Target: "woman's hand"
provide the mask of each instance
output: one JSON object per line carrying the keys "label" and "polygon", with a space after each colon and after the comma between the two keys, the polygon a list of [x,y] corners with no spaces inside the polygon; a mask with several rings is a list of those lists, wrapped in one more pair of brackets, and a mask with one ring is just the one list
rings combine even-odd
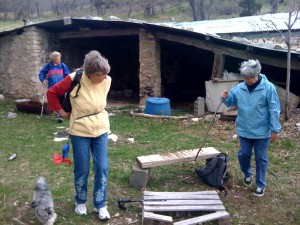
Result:
{"label": "woman's hand", "polygon": [[270,141],[274,141],[278,139],[278,133],[274,132],[271,132],[271,134]]}
{"label": "woman's hand", "polygon": [[70,114],[70,112],[66,112],[62,109],[61,109],[58,111],[62,118],[63,117],[65,119],[69,119],[70,117],[71,112]]}
{"label": "woman's hand", "polygon": [[221,95],[222,100],[223,99],[226,99],[228,96],[228,91],[226,90],[224,90]]}

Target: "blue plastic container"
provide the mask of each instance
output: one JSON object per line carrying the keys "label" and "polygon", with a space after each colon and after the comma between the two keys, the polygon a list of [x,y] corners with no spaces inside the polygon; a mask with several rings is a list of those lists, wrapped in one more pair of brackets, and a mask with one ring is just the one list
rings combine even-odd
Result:
{"label": "blue plastic container", "polygon": [[171,114],[170,101],[168,98],[161,98],[155,97],[151,97],[146,99],[146,104],[144,112],[145,114],[158,115],[168,116]]}

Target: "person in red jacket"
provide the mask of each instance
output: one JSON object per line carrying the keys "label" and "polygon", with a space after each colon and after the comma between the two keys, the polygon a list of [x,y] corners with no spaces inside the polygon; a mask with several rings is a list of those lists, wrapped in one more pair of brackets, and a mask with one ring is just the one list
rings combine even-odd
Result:
{"label": "person in red jacket", "polygon": [[72,73],[62,81],[50,88],[47,92],[48,103],[50,110],[57,111],[63,118],[70,118],[69,132],[73,150],[75,191],[76,191],[75,198],[75,212],[80,215],[87,215],[86,203],[87,199],[88,178],[90,170],[90,155],[92,156],[94,165],[94,171],[95,175],[94,180],[93,200],[94,210],[98,213],[100,221],[110,219],[110,215],[106,207],[106,197],[108,173],[109,163],[107,154],[108,144],[108,134],[110,125],[107,111],[105,109],[107,102],[107,97],[111,84],[111,77],[107,75],[110,71],[110,66],[107,59],[102,56],[98,51],[93,50],[85,56],[83,68],[83,73],[80,82],[81,87],[76,96],[77,89],[76,85],[70,93],[70,99],[72,110],[70,113],[64,111],[58,99],[70,89],[73,80],[77,72]]}

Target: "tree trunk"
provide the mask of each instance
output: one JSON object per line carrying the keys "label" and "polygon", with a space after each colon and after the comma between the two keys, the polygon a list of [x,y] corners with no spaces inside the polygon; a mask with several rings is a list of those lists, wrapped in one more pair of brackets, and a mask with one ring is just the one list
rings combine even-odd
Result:
{"label": "tree trunk", "polygon": [[270,13],[272,14],[277,12],[278,8],[279,0],[271,0],[271,6]]}
{"label": "tree trunk", "polygon": [[129,0],[129,10],[127,15],[129,16],[127,17],[130,17],[132,12],[132,8],[133,2],[135,0]]}
{"label": "tree trunk", "polygon": [[189,3],[191,7],[193,16],[193,20],[196,21],[205,20],[206,18],[205,11],[204,0],[189,0]]}

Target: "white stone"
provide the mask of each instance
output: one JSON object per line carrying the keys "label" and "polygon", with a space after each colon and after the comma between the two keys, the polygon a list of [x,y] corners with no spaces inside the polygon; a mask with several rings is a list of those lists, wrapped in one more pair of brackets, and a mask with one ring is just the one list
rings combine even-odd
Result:
{"label": "white stone", "polygon": [[8,118],[12,119],[17,117],[17,113],[9,112],[8,113]]}
{"label": "white stone", "polygon": [[108,140],[112,140],[113,142],[117,142],[118,138],[118,136],[114,134],[109,134],[108,136]]}
{"label": "white stone", "polygon": [[0,94],[0,101],[4,101],[4,96]]}
{"label": "white stone", "polygon": [[192,118],[191,120],[194,122],[198,122],[199,120],[199,118]]}
{"label": "white stone", "polygon": [[134,138],[128,138],[127,141],[128,143],[133,144],[134,142]]}

